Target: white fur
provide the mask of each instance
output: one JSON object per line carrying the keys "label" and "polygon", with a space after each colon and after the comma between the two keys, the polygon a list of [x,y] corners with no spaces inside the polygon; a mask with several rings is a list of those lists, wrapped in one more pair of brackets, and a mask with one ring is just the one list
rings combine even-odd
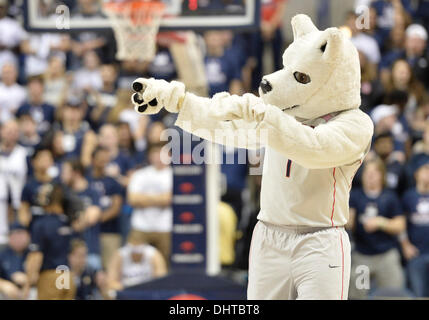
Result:
{"label": "white fur", "polygon": [[[266,148],[261,196],[261,209],[260,220],[280,225],[341,226],[348,221],[348,194],[352,178],[369,149],[373,130],[372,120],[359,109],[360,101],[360,68],[358,54],[352,43],[335,27],[320,32],[306,15],[297,15],[292,20],[294,42],[288,47],[283,56],[284,68],[263,78],[271,83],[272,91],[257,97],[251,94],[240,96],[221,93],[210,99],[183,92],[174,85],[170,85],[164,81],[150,80],[139,80],[148,86],[144,94],[145,101],[156,97],[173,112],[179,109],[175,102],[182,101],[176,125],[207,140],[243,148]],[[246,138],[226,141],[214,133],[219,129]],[[294,76],[295,71],[308,74],[312,80],[306,84],[299,83]],[[293,161],[292,176],[286,180],[284,173],[288,159]],[[268,141],[262,141],[258,138],[263,129],[268,136]],[[323,116],[333,113],[332,119],[327,122]],[[295,105],[299,106],[289,110],[283,110]],[[320,48],[326,44],[324,52]],[[173,94],[172,99],[168,99],[169,94]],[[334,205],[331,200],[336,197]],[[249,133],[257,131],[256,135]]]}

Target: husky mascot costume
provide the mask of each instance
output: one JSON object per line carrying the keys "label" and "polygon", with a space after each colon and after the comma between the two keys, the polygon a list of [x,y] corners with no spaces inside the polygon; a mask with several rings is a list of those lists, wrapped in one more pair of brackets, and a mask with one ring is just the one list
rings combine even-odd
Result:
{"label": "husky mascot costume", "polygon": [[[348,236],[344,229],[349,217],[349,196],[352,180],[369,149],[373,132],[372,120],[360,110],[360,65],[357,51],[349,39],[337,28],[329,28],[320,32],[308,16],[300,14],[292,19],[294,41],[283,54],[283,69],[263,77],[259,91],[260,97],[250,94],[239,96],[222,93],[217,94],[212,98],[204,98],[185,91],[185,86],[181,82],[139,78],[134,82],[133,87],[136,92],[132,98],[136,111],[141,114],[156,114],[163,108],[170,112],[179,114],[176,125],[187,131],[208,140],[241,148],[265,148],[261,195],[261,208],[253,235],[249,258],[248,299],[347,299],[350,274],[350,245]],[[227,144],[219,135],[219,131],[239,138],[229,139]],[[267,139],[257,139],[252,132],[263,133]]]}

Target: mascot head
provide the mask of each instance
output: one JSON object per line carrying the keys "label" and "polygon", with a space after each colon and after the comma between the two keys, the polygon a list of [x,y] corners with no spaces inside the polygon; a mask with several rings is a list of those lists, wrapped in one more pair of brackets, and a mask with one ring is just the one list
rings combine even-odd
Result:
{"label": "mascot head", "polygon": [[360,107],[360,64],[357,50],[348,38],[338,28],[329,28],[323,31],[319,31],[308,16],[300,14],[291,19],[294,37],[294,41],[285,51],[283,57],[284,69],[263,77],[259,90],[260,95],[265,102],[278,107],[286,113],[299,119],[305,120],[318,118],[332,112],[356,108]]}

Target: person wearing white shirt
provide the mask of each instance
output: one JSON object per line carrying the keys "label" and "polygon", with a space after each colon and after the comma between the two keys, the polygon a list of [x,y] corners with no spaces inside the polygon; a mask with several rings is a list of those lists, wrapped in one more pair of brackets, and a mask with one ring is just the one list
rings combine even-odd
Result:
{"label": "person wearing white shirt", "polygon": [[8,8],[8,1],[4,0],[0,0],[0,71],[6,62],[17,62],[17,58],[12,51],[21,44],[23,40],[27,39],[27,33],[17,21],[7,16]]}
{"label": "person wearing white shirt", "polygon": [[148,158],[150,165],[142,169],[136,171],[131,177],[127,192],[127,198],[130,205],[134,208],[131,219],[131,227],[141,238],[143,242],[151,244],[158,249],[167,261],[169,260],[171,245],[172,215],[172,207],[171,209],[173,176],[172,169],[165,160],[163,145],[159,143],[149,145],[148,150]]}
{"label": "person wearing white shirt", "polygon": [[3,66],[1,74],[0,91],[0,124],[5,122],[13,118],[15,113],[19,107],[23,104],[27,97],[27,93],[25,89],[16,82],[18,73],[15,64],[11,63],[8,63]]}
{"label": "person wearing white shirt", "polygon": [[14,120],[10,120],[2,125],[0,133],[0,246],[5,245],[8,240],[8,218],[11,209],[18,209],[20,204],[21,194],[26,180],[27,170],[27,164],[26,159],[27,153],[24,147],[17,144],[19,133],[18,123]]}

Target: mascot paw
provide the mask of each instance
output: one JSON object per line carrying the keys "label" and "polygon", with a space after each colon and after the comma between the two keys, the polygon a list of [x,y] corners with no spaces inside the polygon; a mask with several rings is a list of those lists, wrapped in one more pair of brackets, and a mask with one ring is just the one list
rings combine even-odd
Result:
{"label": "mascot paw", "polygon": [[132,88],[135,92],[131,99],[137,113],[149,115],[158,113],[164,106],[168,112],[176,113],[179,112],[180,107],[185,95],[185,88],[184,84],[176,81],[168,82],[164,80],[156,80],[152,78],[150,79],[140,78],[133,82]]}

